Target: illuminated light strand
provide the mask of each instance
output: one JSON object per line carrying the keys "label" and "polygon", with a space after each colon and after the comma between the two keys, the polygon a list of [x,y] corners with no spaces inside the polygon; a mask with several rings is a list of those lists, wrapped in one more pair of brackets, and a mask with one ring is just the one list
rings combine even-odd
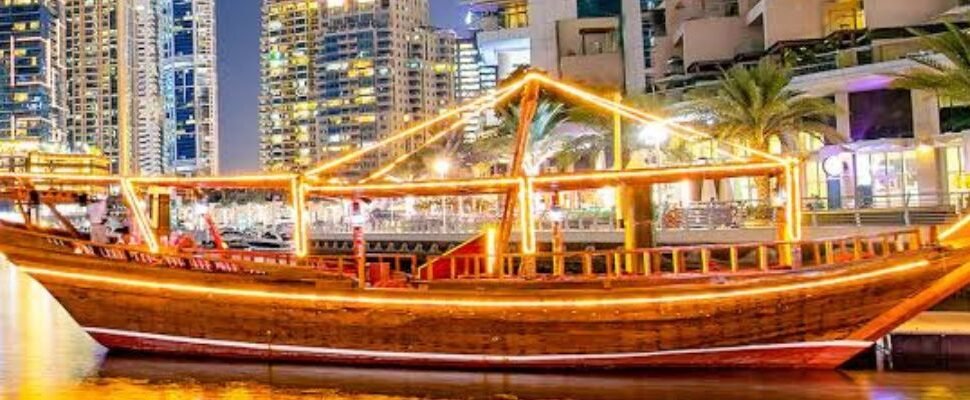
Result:
{"label": "illuminated light strand", "polygon": [[462,119],[445,129],[435,134],[427,140],[420,146],[416,149],[406,154],[400,156],[387,165],[381,168],[365,178],[359,181],[359,183],[367,183],[381,178],[395,169],[402,163],[448,135],[453,133],[458,129],[466,125],[468,121],[466,119]]}
{"label": "illuminated light strand", "polygon": [[[654,177],[676,176],[725,172],[736,172],[738,176],[748,172],[784,170],[784,165],[773,163],[749,163],[711,166],[692,166],[664,169],[648,169],[613,171],[601,171],[564,175],[550,175],[531,177],[532,183],[543,191],[551,190],[558,184],[581,182],[586,183],[584,187],[591,188],[610,186],[612,181],[647,179]],[[489,178],[474,178],[458,180],[440,180],[416,182],[384,183],[377,183],[349,186],[338,185],[318,186],[311,185],[306,190],[311,193],[348,193],[365,194],[379,192],[419,192],[423,190],[449,189],[448,193],[460,194],[462,190],[475,189],[491,189],[498,190],[515,188],[520,183],[519,178],[507,177],[491,177]]]}
{"label": "illuminated light strand", "polygon": [[119,183],[122,178],[118,176],[81,175],[71,174],[49,174],[27,173],[0,173],[0,179],[17,179],[34,181],[35,180],[59,180],[72,182],[89,183]]}
{"label": "illuminated light strand", "polygon": [[[380,169],[358,183],[367,183],[382,177],[402,163],[454,131],[469,123],[468,119],[464,117],[458,121],[431,137],[415,150],[409,153],[400,156],[386,166]],[[511,97],[517,93],[514,91],[508,91],[476,109],[473,113],[480,113]]]}
{"label": "illuminated light strand", "polygon": [[249,175],[218,177],[138,177],[128,178],[132,183],[142,185],[168,186],[191,185],[209,184],[224,185],[230,185],[234,183],[244,183],[248,184],[255,183],[276,183],[285,188],[288,183],[300,176],[295,174],[276,174],[274,175]]}
{"label": "illuminated light strand", "polygon": [[719,143],[723,143],[740,150],[752,153],[777,162],[783,162],[784,159],[775,155],[729,141],[719,140],[710,134],[642,111],[602,97],[577,87],[556,81],[544,75],[530,72],[529,77],[566,92],[607,109],[620,113],[641,123],[659,122],[667,126],[672,126],[676,128],[707,139],[715,140]]}
{"label": "illuminated light strand", "polygon": [[448,119],[476,109],[498,97],[517,91],[526,83],[527,79],[521,79],[505,87],[469,103],[454,109],[424,122],[388,137],[372,145],[365,148],[359,149],[333,160],[320,165],[306,172],[306,175],[314,177],[342,165],[357,159],[369,153],[405,138],[409,137]]}
{"label": "illuminated light strand", "polygon": [[199,338],[91,327],[83,327],[88,334],[117,336],[155,341],[252,350],[259,350],[325,356],[386,359],[464,362],[486,362],[502,364],[590,360],[615,360],[682,355],[713,354],[765,350],[811,349],[836,347],[865,348],[872,346],[872,341],[850,340],[809,341],[803,342],[760,344],[751,345],[654,351],[649,352],[598,353],[519,355],[472,354],[452,353],[404,352],[304,346],[234,341],[228,340]]}
{"label": "illuminated light strand", "polygon": [[499,178],[483,178],[459,180],[443,180],[412,182],[386,183],[372,183],[363,185],[345,186],[308,186],[307,191],[311,193],[318,192],[351,192],[366,193],[370,191],[392,191],[390,190],[418,191],[422,189],[430,189],[449,188],[454,189],[456,194],[463,189],[480,189],[492,186],[499,188],[506,188],[518,184],[518,178],[497,177]]}
{"label": "illuminated light strand", "polygon": [[578,299],[512,300],[497,298],[484,300],[429,298],[401,298],[369,296],[364,292],[360,295],[290,293],[251,289],[237,289],[201,286],[188,284],[155,282],[133,279],[83,273],[59,271],[41,268],[19,266],[18,268],[32,275],[152,290],[168,290],[187,293],[279,300],[331,302],[354,304],[401,306],[423,306],[505,308],[580,307],[593,307],[661,304],[700,301],[709,301],[789,292],[857,282],[905,272],[929,266],[930,262],[924,259],[852,275],[827,278],[809,282],[783,284],[772,287],[740,289],[729,289],[710,292],[662,296],[610,298],[602,299]]}
{"label": "illuminated light strand", "polygon": [[[699,174],[736,171],[741,172],[748,171],[783,170],[784,165],[772,163],[715,165],[707,166],[690,166],[660,169],[648,169],[613,171],[601,171],[568,175],[556,175],[538,176],[534,178],[535,183],[550,186],[559,183],[579,181],[619,180],[668,176],[672,175]],[[603,186],[591,186],[596,187],[610,186],[604,182],[598,182]]]}
{"label": "illuminated light strand", "polygon": [[160,248],[157,239],[146,217],[135,192],[133,184],[127,179],[121,179],[121,191],[132,214],[134,215],[137,228],[142,238],[148,246],[149,250],[152,254],[159,254]]}
{"label": "illuminated light strand", "polygon": [[490,224],[485,227],[486,257],[486,271],[489,276],[493,276],[495,274],[497,259],[497,237],[498,229],[494,224]]}
{"label": "illuminated light strand", "polygon": [[938,236],[938,241],[946,241],[952,236],[957,233],[970,224],[970,213],[961,219],[956,223],[947,228],[941,232]]}
{"label": "illuminated light strand", "polygon": [[291,180],[291,197],[293,212],[294,223],[293,232],[293,239],[295,255],[299,258],[303,258],[307,256],[309,247],[308,238],[306,234],[305,213],[304,211],[306,198],[304,190],[304,185],[301,178],[295,178]]}
{"label": "illuminated light strand", "polygon": [[532,215],[533,204],[532,202],[533,188],[531,180],[527,176],[519,179],[518,190],[519,219],[521,242],[521,246],[523,255],[532,255],[536,253],[536,238],[534,222]]}

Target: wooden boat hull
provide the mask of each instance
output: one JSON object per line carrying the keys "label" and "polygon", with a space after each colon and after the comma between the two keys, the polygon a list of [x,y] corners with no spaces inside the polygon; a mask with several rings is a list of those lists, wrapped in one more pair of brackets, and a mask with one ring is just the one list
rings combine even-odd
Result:
{"label": "wooden boat hull", "polygon": [[863,350],[909,315],[930,307],[935,300],[970,283],[970,256],[956,251],[924,250],[837,268],[809,270],[731,280],[716,277],[686,280],[653,278],[607,289],[540,290],[518,287],[496,290],[439,290],[361,291],[340,280],[301,280],[177,270],[60,252],[41,242],[0,234],[0,250],[24,271],[39,281],[95,339],[110,349],[178,355],[303,362],[432,367],[490,368],[720,367],[834,369]]}

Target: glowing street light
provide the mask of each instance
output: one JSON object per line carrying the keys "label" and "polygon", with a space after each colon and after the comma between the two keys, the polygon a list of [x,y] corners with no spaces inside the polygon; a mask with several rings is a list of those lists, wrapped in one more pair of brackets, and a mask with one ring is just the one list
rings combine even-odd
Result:
{"label": "glowing street light", "polygon": [[659,146],[666,142],[669,138],[671,133],[667,123],[661,122],[655,122],[644,125],[638,133],[638,138],[644,145],[651,146]]}
{"label": "glowing street light", "polygon": [[446,177],[451,167],[451,163],[449,159],[442,157],[434,161],[432,168],[437,175],[441,178]]}

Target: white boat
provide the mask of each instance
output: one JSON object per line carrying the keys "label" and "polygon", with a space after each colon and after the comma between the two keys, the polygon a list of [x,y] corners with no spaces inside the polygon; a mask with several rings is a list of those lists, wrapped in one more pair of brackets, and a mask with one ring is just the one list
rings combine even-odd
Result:
{"label": "white boat", "polygon": [[259,238],[246,240],[246,242],[252,251],[291,251],[292,249],[291,242],[287,240],[280,234],[273,232],[264,232]]}

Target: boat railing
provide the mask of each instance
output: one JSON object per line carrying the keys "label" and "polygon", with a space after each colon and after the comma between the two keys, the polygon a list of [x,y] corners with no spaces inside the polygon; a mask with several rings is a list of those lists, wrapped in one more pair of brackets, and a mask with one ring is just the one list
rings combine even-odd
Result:
{"label": "boat railing", "polygon": [[[353,277],[358,276],[359,263],[357,258],[349,255],[327,255],[299,258],[291,253],[229,250],[174,250],[156,254],[138,245],[103,244],[46,232],[19,230],[19,235],[32,236],[45,241],[54,248],[66,253],[116,261],[162,266],[166,268],[229,273],[265,274],[281,267],[301,268],[318,272]],[[368,269],[387,270],[388,274],[403,272],[418,264],[417,256],[408,254],[375,254],[366,254],[364,265]]]}
{"label": "boat railing", "polygon": [[[358,258],[352,255],[313,255],[302,258],[296,257],[293,253],[281,252],[270,252],[231,250],[201,250],[193,253],[211,260],[226,260],[264,265],[271,265],[293,267],[305,267],[317,270],[339,272],[344,274],[356,276],[358,265]],[[386,268],[392,272],[406,272],[418,264],[418,256],[413,254],[377,253],[367,253],[364,258],[366,266],[376,268]]]}
{"label": "boat railing", "polygon": [[[287,253],[222,250],[188,251],[154,254],[135,245],[96,244],[88,241],[39,232],[24,232],[41,238],[68,253],[118,261],[162,266],[167,268],[229,273],[267,274],[281,267],[293,267],[368,281],[372,284],[406,280],[404,275],[410,273],[412,282],[419,283],[437,280],[469,280],[562,279],[618,279],[634,277],[751,274],[787,271],[802,268],[821,267],[888,256],[922,248],[921,233],[918,229],[854,236],[846,236],[796,242],[775,242],[699,245],[637,249],[590,249],[582,251],[540,252],[529,254],[511,253],[500,256],[485,253],[442,255],[421,260],[414,254],[366,254],[363,259],[350,255],[318,255],[299,258]],[[426,266],[418,268],[419,261],[426,261]],[[428,266],[434,266],[430,274]]]}
{"label": "boat railing", "polygon": [[[416,275],[425,281],[442,280],[547,278],[551,279],[564,278],[605,279],[667,275],[751,274],[826,266],[888,256],[922,248],[921,232],[916,229],[865,235],[836,237],[796,242],[782,242],[746,243],[663,247],[628,250],[621,248],[615,249],[554,252],[539,252],[532,254],[507,254],[500,257],[477,254],[461,254],[428,258],[429,262]],[[440,267],[429,273],[426,268],[445,265]]]}

